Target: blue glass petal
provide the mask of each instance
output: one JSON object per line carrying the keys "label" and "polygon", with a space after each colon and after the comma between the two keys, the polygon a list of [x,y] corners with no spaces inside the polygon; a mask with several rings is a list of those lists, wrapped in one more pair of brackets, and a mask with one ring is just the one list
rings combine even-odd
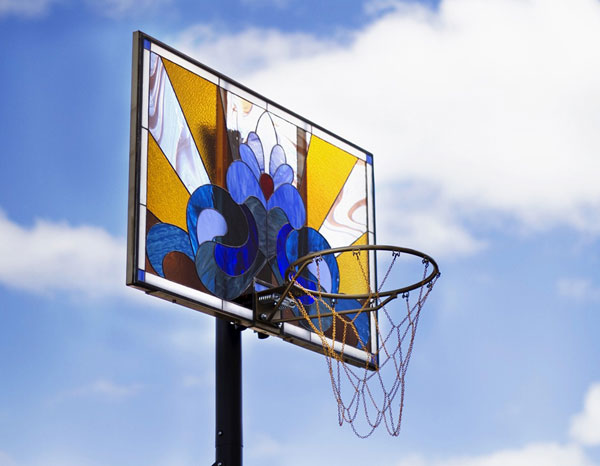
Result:
{"label": "blue glass petal", "polygon": [[264,267],[266,260],[260,252],[257,253],[256,259],[245,273],[237,276],[231,276],[225,273],[217,264],[215,260],[215,249],[218,243],[212,242],[204,242],[199,248],[195,259],[196,269],[199,277],[205,287],[216,296],[227,300],[231,300],[238,297],[251,285],[256,274]]}
{"label": "blue glass petal", "polygon": [[[297,246],[298,231],[292,229],[289,224],[285,224],[280,230],[277,240],[277,262],[279,270],[279,275],[282,279],[282,284],[285,280],[285,273],[291,263],[299,258]],[[316,279],[310,272],[306,271],[303,277],[298,277],[298,282],[304,287],[313,291],[317,290]],[[313,299],[304,295],[300,300],[305,306],[309,305],[313,303]],[[296,311],[298,316],[300,311]]]}
{"label": "blue glass petal", "polygon": [[276,189],[269,199],[267,206],[267,210],[277,207],[279,207],[287,214],[290,224],[296,229],[300,228],[304,225],[306,218],[306,210],[302,199],[296,188],[293,185],[285,183]]}
{"label": "blue glass petal", "polygon": [[[288,263],[292,263],[301,257],[310,253],[320,251],[326,249],[330,249],[330,246],[326,239],[316,230],[312,228],[307,227],[290,232],[286,240],[285,249],[285,253]],[[339,288],[339,271],[336,259],[333,254],[328,254],[323,256],[323,260],[328,266],[331,277],[331,293],[337,293]]]}
{"label": "blue glass petal", "polygon": [[277,243],[280,231],[285,225],[289,223],[287,217],[281,208],[275,208],[268,211],[267,218],[267,237],[266,248],[260,248],[269,260],[277,255]]}
{"label": "blue glass petal", "polygon": [[248,227],[248,237],[246,243],[239,247],[233,247],[225,246],[221,244],[217,244],[214,250],[214,257],[218,266],[226,273],[231,276],[237,276],[242,274],[249,270],[251,266],[255,261],[258,250],[258,235],[256,223],[250,211],[247,206],[243,205],[241,207],[247,219]]}
{"label": "blue glass petal", "polygon": [[[359,341],[357,345],[358,348],[366,350],[370,340],[370,321],[368,312],[363,312],[355,319],[356,313],[345,315],[350,320],[354,319],[354,324],[359,336]],[[358,300],[342,299],[337,301],[335,310],[342,311],[356,309],[361,309],[361,304]]]}
{"label": "blue glass petal", "polygon": [[202,210],[198,216],[197,223],[197,229],[196,234],[198,245],[206,241],[210,241],[217,237],[226,235],[228,229],[225,217],[220,213],[213,209],[209,208]]}
{"label": "blue glass petal", "polygon": [[[246,217],[239,205],[234,202],[229,193],[222,188],[214,185],[203,185],[196,189],[189,199],[186,212],[188,229],[191,245],[194,252],[194,257],[200,243],[198,236],[198,221],[202,212],[206,209],[212,209],[217,211],[224,219],[227,226],[227,233],[223,236],[215,238],[215,241],[230,246],[241,246],[247,241],[248,233],[248,229]],[[238,165],[245,166],[241,161]],[[211,226],[211,232],[214,231]],[[201,238],[204,240],[204,234]]]}
{"label": "blue glass petal", "polygon": [[281,164],[278,168],[274,173],[273,178],[274,186],[274,190],[276,190],[285,183],[291,184],[294,179],[294,173],[292,167],[286,164]]}
{"label": "blue glass petal", "polygon": [[260,167],[260,172],[264,172],[264,155],[263,146],[261,141],[258,135],[254,132],[250,132],[247,137],[246,144],[251,148],[259,167]]}
{"label": "blue glass petal", "polygon": [[261,171],[254,152],[247,144],[242,143],[239,147],[240,156],[242,160],[252,171],[256,179],[258,180],[260,179]]}
{"label": "blue glass petal", "polygon": [[282,146],[277,144],[272,147],[269,164],[269,172],[272,176],[278,170],[279,166],[286,163],[286,159],[285,152]]}
{"label": "blue glass petal", "polygon": [[332,284],[332,279],[330,271],[328,266],[321,266],[319,262],[314,261],[309,263],[307,267],[308,271],[314,276],[317,277],[320,284],[321,290],[325,292],[331,292]]}
{"label": "blue glass petal", "polygon": [[241,204],[245,202],[248,197],[252,196],[256,197],[266,208],[267,204],[259,184],[252,171],[245,163],[238,161],[234,161],[229,167],[227,173],[227,187],[231,196],[236,203]]}
{"label": "blue glass petal", "polygon": [[279,269],[279,273],[282,278],[285,272],[290,264],[286,251],[286,246],[287,238],[290,233],[293,229],[289,224],[285,224],[280,228],[277,238],[277,261]]}
{"label": "blue glass petal", "polygon": [[258,233],[258,247],[264,254],[268,256],[267,252],[268,248],[268,215],[265,208],[257,198],[253,197],[250,197],[243,203],[249,210],[255,222]]}
{"label": "blue glass petal", "polygon": [[[278,264],[280,268],[280,273],[284,274],[287,267],[301,257],[307,254],[330,248],[329,242],[316,230],[306,227],[299,230],[289,230],[289,226],[284,226],[278,238]],[[324,256],[320,268],[325,264],[329,272],[327,281],[331,288],[331,292],[337,293],[339,286],[339,271],[335,257],[330,254]],[[316,290],[319,281],[308,267],[298,279],[298,283],[307,289]],[[319,308],[326,307],[323,303],[318,303],[308,296],[303,296],[299,300],[305,307],[309,315],[314,315],[320,312],[326,312]],[[332,325],[332,318],[321,318],[321,325],[324,332]],[[308,323],[301,323],[305,328],[309,328]],[[313,324],[318,325],[318,321],[313,318]],[[299,311],[294,312],[299,316]],[[331,301],[326,299],[327,304]]]}
{"label": "blue glass petal", "polygon": [[149,261],[153,268],[160,276],[164,277],[163,266],[163,261],[166,255],[173,251],[182,252],[194,261],[194,256],[190,242],[190,239],[186,231],[174,225],[163,223],[158,223],[149,230],[146,241],[146,249]]}

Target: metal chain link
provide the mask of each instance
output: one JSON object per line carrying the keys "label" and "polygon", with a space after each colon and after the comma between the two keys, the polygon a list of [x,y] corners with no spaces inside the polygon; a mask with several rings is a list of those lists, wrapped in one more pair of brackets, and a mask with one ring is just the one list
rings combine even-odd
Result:
{"label": "metal chain link", "polygon": [[[335,311],[335,302],[330,303],[318,294],[322,289],[321,284],[320,263],[325,262],[321,255],[316,259],[317,285],[317,293],[296,282],[297,288],[313,301],[315,314],[310,314],[300,299],[300,295],[290,294],[297,308],[313,332],[319,336],[328,367],[333,394],[338,406],[338,419],[340,426],[345,422],[350,424],[355,434],[361,438],[368,438],[380,424],[384,424],[389,434],[393,436],[399,436],[404,405],[405,387],[405,376],[412,353],[421,310],[439,276],[435,277],[430,283],[418,289],[416,302],[411,305],[409,293],[401,295],[406,307],[406,315],[396,323],[392,315],[384,306],[381,310],[389,327],[385,334],[378,316],[374,313],[375,330],[378,336],[378,348],[368,348],[368,342],[363,342],[354,323],[372,300],[377,298],[401,254],[394,251],[392,259],[377,290],[371,290],[368,270],[364,268],[360,259],[362,251],[354,251],[353,254],[357,261],[369,295],[353,318],[349,320]],[[358,339],[367,355],[367,361],[362,369],[352,367],[344,361],[344,353],[349,332]],[[321,314],[332,313],[332,323],[331,338],[325,335]],[[359,430],[357,424],[359,412],[364,412],[366,432]],[[369,367],[369,360],[379,361],[374,372]],[[427,276],[429,261],[424,261],[423,279]],[[350,390],[350,399],[344,396],[344,387]],[[341,329],[341,339],[337,340],[339,323],[343,325]],[[336,352],[335,345],[336,341],[341,343],[341,348]],[[370,261],[367,253],[367,267]],[[395,401],[398,395],[400,401]],[[377,394],[375,388],[380,390]]]}

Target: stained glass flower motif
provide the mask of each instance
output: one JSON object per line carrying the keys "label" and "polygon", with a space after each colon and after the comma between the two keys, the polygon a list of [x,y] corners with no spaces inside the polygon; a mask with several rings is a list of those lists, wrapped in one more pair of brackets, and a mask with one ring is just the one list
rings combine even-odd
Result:
{"label": "stained glass flower motif", "polygon": [[293,228],[300,228],[304,225],[306,218],[306,212],[302,198],[293,184],[294,172],[291,166],[286,163],[285,153],[281,145],[275,143],[270,152],[268,169],[266,171],[264,149],[258,133],[250,132],[245,143],[240,144],[239,151],[240,159],[233,162],[230,166],[227,173],[227,187],[233,199],[240,205],[252,196],[259,200],[264,207],[268,211],[278,207],[282,209]]}
{"label": "stained glass flower motif", "polygon": [[[283,284],[284,273],[291,263],[307,253],[331,248],[328,242],[317,230],[306,226],[306,210],[303,199],[294,184],[295,172],[291,165],[287,163],[285,151],[274,136],[275,143],[266,151],[258,131],[250,131],[239,147],[239,158],[229,165],[226,175],[226,189],[212,184],[205,184],[197,188],[189,198],[186,210],[187,231],[178,226],[165,223],[155,224],[147,234],[147,253],[150,263],[158,275],[165,277],[167,272],[163,266],[168,255],[176,251],[180,261],[189,261],[196,273],[197,282],[202,290],[227,300],[232,300],[248,292],[255,278],[262,273],[274,278],[279,284]],[[318,272],[312,264],[297,281],[303,286],[314,291],[319,285],[323,291],[338,293],[340,279],[338,265],[333,255],[326,255]],[[367,317],[353,321],[362,341],[367,341],[368,323]],[[313,300],[307,296],[302,300],[309,314],[317,314]],[[324,330],[332,328],[332,317],[320,318],[319,326]],[[360,307],[360,303],[354,301],[349,304],[349,309]]]}

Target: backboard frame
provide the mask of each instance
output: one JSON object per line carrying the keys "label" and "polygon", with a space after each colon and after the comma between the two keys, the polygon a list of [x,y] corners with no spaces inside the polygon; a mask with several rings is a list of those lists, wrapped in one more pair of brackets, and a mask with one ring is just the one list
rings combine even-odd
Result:
{"label": "backboard frame", "polygon": [[[136,31],[133,38],[131,116],[130,140],[127,257],[126,283],[149,294],[212,316],[225,319],[264,334],[276,336],[299,346],[319,353],[323,352],[321,339],[304,328],[292,324],[270,325],[258,320],[252,304],[241,304],[200,291],[146,271],[146,230],[140,225],[145,225],[147,213],[145,194],[147,187],[149,124],[148,126],[150,54],[154,53],[217,85],[219,90],[233,93],[249,101],[263,105],[266,111],[275,115],[280,115],[297,126],[309,129],[311,135],[315,135],[354,156],[364,158],[365,163],[368,229],[365,234],[368,244],[375,244],[375,203],[373,157],[371,153],[239,83],[232,79],[142,32]],[[376,353],[370,360],[367,352],[345,346],[344,357],[348,362],[361,367],[368,366],[374,368],[377,364]],[[372,348],[377,348],[377,336],[371,319],[370,330]],[[377,283],[377,268],[374,262],[369,265],[372,283]]]}

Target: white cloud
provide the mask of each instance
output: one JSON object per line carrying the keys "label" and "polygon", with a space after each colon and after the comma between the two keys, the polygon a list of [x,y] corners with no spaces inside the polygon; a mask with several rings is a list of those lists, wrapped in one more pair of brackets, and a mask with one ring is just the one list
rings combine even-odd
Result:
{"label": "white cloud", "polygon": [[[473,236],[446,207],[444,203],[437,201],[430,191],[421,187],[402,187],[398,185],[380,186],[376,193],[378,234],[377,241],[381,244],[394,244],[406,246],[426,252],[436,258],[442,258],[448,256],[460,256],[474,253],[486,247],[486,242]],[[385,212],[393,209],[393,215],[379,215],[380,212]]]}
{"label": "white cloud", "polygon": [[29,228],[13,223],[0,209],[0,284],[27,291],[42,294],[51,294],[55,292],[67,292],[74,296],[93,298],[118,296],[130,298],[141,294],[125,287],[125,240],[114,237],[101,228],[89,226],[72,226],[64,222],[58,223],[45,220],[38,220]]}
{"label": "white cloud", "polygon": [[475,457],[465,457],[440,460],[428,460],[420,456],[414,456],[398,462],[396,466],[594,466],[593,462],[589,460],[579,445],[562,445],[551,443],[530,444],[518,449],[509,449]]}
{"label": "white cloud", "polygon": [[233,77],[238,80],[244,74],[263,68],[271,69],[280,63],[317,54],[324,54],[333,47],[337,46],[335,40],[321,40],[304,33],[286,33],[273,29],[266,29],[250,28],[231,35],[222,35],[218,29],[211,26],[199,24],[189,27],[176,37],[174,41],[179,49],[205,64]]}
{"label": "white cloud", "polygon": [[279,459],[286,456],[286,446],[269,435],[259,432],[253,434],[252,443],[248,455],[256,461],[267,459]]}
{"label": "white cloud", "polygon": [[584,401],[584,410],[576,415],[572,420],[570,428],[571,437],[576,441],[583,445],[592,446],[600,446],[600,383],[596,383],[589,388]]}
{"label": "white cloud", "polygon": [[557,442],[537,443],[529,444],[519,448],[505,449],[478,456],[437,459],[428,458],[422,455],[415,455],[407,456],[395,464],[399,466],[597,466],[597,464],[587,456],[585,446],[600,446],[600,383],[595,383],[590,386],[585,397],[584,410],[572,417],[570,425],[570,435],[573,443],[562,444]]}
{"label": "white cloud", "polygon": [[91,383],[74,389],[64,394],[60,397],[61,399],[75,397],[96,397],[110,401],[119,401],[139,393],[142,387],[140,384],[119,384],[107,379],[101,378]]}
{"label": "white cloud", "polygon": [[90,5],[98,12],[103,15],[113,18],[120,18],[128,15],[141,13],[156,12],[159,7],[163,7],[173,2],[170,0],[87,0]]}
{"label": "white cloud", "polygon": [[34,450],[34,457],[26,463],[20,463],[20,466],[60,465],[61,466],[103,466],[95,460],[88,457],[81,456],[81,453],[76,453],[72,451],[52,451],[38,452]]}
{"label": "white cloud", "polygon": [[271,6],[280,9],[284,9],[290,5],[290,0],[241,0],[241,3],[246,5],[253,6]]}
{"label": "white cloud", "polygon": [[17,464],[16,462],[12,460],[10,456],[6,453],[0,450],[0,466],[16,466]]}
{"label": "white cloud", "polygon": [[205,356],[207,352],[214,348],[215,340],[215,329],[214,325],[205,325],[189,328],[179,328],[167,333],[166,338],[169,345],[177,350],[180,355],[187,355],[195,359]]}
{"label": "white cloud", "polygon": [[45,13],[53,3],[56,3],[61,0],[0,0],[0,17],[6,15],[13,15],[29,17],[33,17],[41,15]]}
{"label": "white cloud", "polygon": [[429,210],[412,210],[396,209],[390,217],[381,219],[377,226],[384,232],[378,236],[378,241],[383,244],[389,244],[408,245],[412,248],[425,251],[430,255],[434,257],[459,256],[472,254],[486,247],[485,242],[476,238],[454,219],[442,210],[437,212]]}
{"label": "white cloud", "polygon": [[[143,13],[154,12],[159,8],[170,4],[174,0],[86,0],[87,4],[100,14],[113,18],[120,18],[127,15]],[[65,0],[0,0],[0,17],[3,16],[13,15],[25,17],[36,17],[41,16],[47,13],[52,5],[65,2]]]}
{"label": "white cloud", "polygon": [[[400,459],[398,453],[393,451],[378,451],[377,456],[378,464],[382,464],[398,466],[598,466],[586,454],[585,450],[577,444],[535,443],[518,448],[501,450],[476,456],[460,456],[444,458],[432,458],[419,454],[409,454]],[[276,464],[284,466],[298,466],[310,463],[319,464],[320,459],[331,455],[331,449],[326,452],[315,450],[307,451],[302,449],[296,444],[285,444],[271,437],[257,433],[252,440],[252,446],[248,451],[248,456],[261,464]],[[356,451],[346,453],[342,445],[330,445],[336,447],[336,464],[357,464],[362,461],[368,463],[369,459],[356,457]]]}
{"label": "white cloud", "polygon": [[592,284],[591,280],[586,278],[563,278],[558,280],[557,285],[558,294],[564,297],[574,299],[580,301],[596,301],[600,300],[600,290]]}
{"label": "white cloud", "polygon": [[210,388],[214,386],[214,376],[211,377],[209,376],[202,377],[200,376],[188,374],[189,375],[184,376],[182,380],[182,384],[184,388]]}
{"label": "white cloud", "polygon": [[393,11],[398,11],[405,8],[410,8],[420,0],[413,0],[413,5],[409,4],[410,0],[367,0],[363,5],[363,10],[367,15],[374,16]]}
{"label": "white cloud", "polygon": [[[559,225],[594,234],[600,233],[600,185],[596,179],[600,169],[600,87],[600,57],[594,45],[600,42],[600,3],[596,0],[548,1],[489,0],[443,0],[435,12],[418,5],[387,1],[372,4],[373,11],[385,11],[362,30],[326,40],[304,35],[251,29],[230,35],[217,34],[214,30],[200,25],[183,32],[176,42],[200,60],[230,74],[265,95],[373,151],[378,185],[393,184],[400,188],[408,183],[430,190],[431,200],[412,205],[404,227],[407,238],[419,236],[421,225],[435,225],[464,244],[453,253],[476,251],[483,243],[470,232],[469,220],[495,216],[515,222],[525,232],[543,231]],[[398,195],[394,203],[378,201],[378,222],[385,217],[400,218],[409,201]],[[433,247],[446,247],[437,233],[428,240]],[[384,235],[394,235],[396,220],[385,227]]]}

